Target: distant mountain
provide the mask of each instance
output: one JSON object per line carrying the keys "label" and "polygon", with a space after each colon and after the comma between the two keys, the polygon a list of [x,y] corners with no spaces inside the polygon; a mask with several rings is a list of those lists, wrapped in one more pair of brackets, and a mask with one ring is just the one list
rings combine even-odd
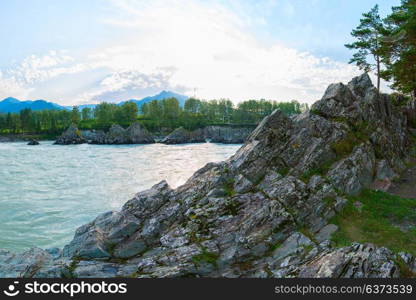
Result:
{"label": "distant mountain", "polygon": [[[32,109],[33,111],[42,110],[50,110],[48,109],[62,110],[66,109],[68,110],[72,109],[72,106],[62,106],[52,102],[48,102],[44,100],[33,100],[21,101],[15,98],[10,97],[0,101],[0,113],[7,113],[9,112],[14,113],[19,112],[23,109],[28,108]],[[146,97],[140,100],[132,99],[125,101],[120,102],[116,105],[121,105],[126,102],[131,101],[137,104],[139,110],[143,104],[149,102],[153,100],[161,100],[174,97],[178,100],[181,107],[183,107],[185,102],[188,98],[187,96],[168,91],[163,91],[158,94],[153,96]],[[88,107],[94,109],[97,104],[85,104],[77,106],[81,111],[84,107]]]}
{"label": "distant mountain", "polygon": [[130,101],[136,103],[139,108],[140,109],[143,104],[146,103],[150,102],[154,100],[161,100],[169,98],[176,98],[178,101],[181,107],[183,107],[185,103],[185,102],[189,97],[187,96],[168,91],[163,91],[158,94],[153,96],[149,96],[144,98],[140,100],[132,99],[118,103],[118,105],[121,105],[125,103]]}
{"label": "distant mountain", "polygon": [[21,101],[15,98],[9,97],[0,102],[0,112],[6,113],[11,112],[9,113],[14,113],[19,112],[24,109],[29,108],[33,110],[33,111],[44,110],[51,110],[49,109],[61,110],[66,109],[66,108],[55,103],[46,101],[44,100],[33,100]]}

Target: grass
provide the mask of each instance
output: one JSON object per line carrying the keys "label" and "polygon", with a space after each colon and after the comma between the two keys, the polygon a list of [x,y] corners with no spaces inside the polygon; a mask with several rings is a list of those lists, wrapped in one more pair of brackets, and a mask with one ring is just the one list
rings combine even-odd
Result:
{"label": "grass", "polygon": [[225,211],[223,215],[229,215],[234,216],[238,215],[239,208],[241,204],[234,200],[227,199],[225,202],[225,206],[224,207]]}
{"label": "grass", "polygon": [[336,142],[331,145],[331,149],[336,153],[338,159],[344,158],[353,152],[354,147],[369,140],[369,134],[375,129],[366,122],[361,122],[357,124],[351,124],[351,129],[344,138]]}
{"label": "grass", "polygon": [[346,137],[336,142],[331,145],[331,149],[336,153],[338,159],[345,157],[352,153],[354,147],[360,142],[352,132],[349,132]]}
{"label": "grass", "polygon": [[[365,190],[358,196],[349,196],[347,205],[341,213],[334,217],[331,222],[339,226],[339,230],[332,235],[332,240],[339,246],[349,245],[352,241],[363,243],[369,242],[379,246],[385,246],[395,252],[406,251],[416,256],[416,227],[410,229],[406,231],[400,229],[398,225],[404,222],[416,222],[416,200],[403,198],[380,191]],[[358,201],[363,204],[360,212],[353,204]]]}
{"label": "grass", "polygon": [[229,197],[231,197],[235,195],[234,184],[235,183],[233,178],[228,178],[225,182],[223,188],[225,192],[225,194]]}
{"label": "grass", "polygon": [[192,257],[192,261],[196,264],[199,265],[205,263],[211,264],[211,265],[215,266],[217,265],[217,261],[219,257],[218,254],[210,252],[209,252],[204,248],[202,248],[202,253],[199,254]]}
{"label": "grass", "polygon": [[281,247],[282,243],[280,242],[276,242],[275,244],[271,245],[270,250],[270,252],[273,252],[277,249]]}
{"label": "grass", "polygon": [[283,177],[287,175],[289,173],[290,169],[291,168],[286,167],[285,168],[279,169],[277,173],[283,176]]}
{"label": "grass", "polygon": [[326,207],[330,207],[334,205],[336,202],[336,198],[332,196],[326,196],[328,197],[324,197],[323,200],[326,205]]}
{"label": "grass", "polygon": [[306,183],[308,183],[310,179],[313,175],[319,175],[323,176],[326,175],[332,165],[334,161],[329,161],[317,167],[311,169],[303,173],[300,177],[300,179]]}

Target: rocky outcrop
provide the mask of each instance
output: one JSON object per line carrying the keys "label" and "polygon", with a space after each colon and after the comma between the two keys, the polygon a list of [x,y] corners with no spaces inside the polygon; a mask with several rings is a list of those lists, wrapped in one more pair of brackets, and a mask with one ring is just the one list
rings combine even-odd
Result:
{"label": "rocky outcrop", "polygon": [[36,140],[35,139],[31,139],[27,144],[28,145],[39,145],[40,143]]}
{"label": "rocky outcrop", "polygon": [[173,144],[194,143],[202,143],[206,141],[203,130],[199,129],[193,131],[189,131],[183,128],[184,127],[179,127],[167,136],[161,140],[161,143],[168,144]]}
{"label": "rocky outcrop", "polygon": [[235,144],[241,144],[245,142],[247,138],[251,133],[254,129],[254,127],[248,126],[208,126],[204,128],[205,138],[209,140],[214,143]]}
{"label": "rocky outcrop", "polygon": [[84,140],[91,144],[146,144],[155,142],[153,138],[149,132],[145,129],[137,122],[135,122],[125,129],[119,125],[115,124],[112,125],[107,133],[101,130],[97,130],[89,131],[90,130],[82,131],[80,134]]}
{"label": "rocky outcrop", "polygon": [[23,141],[24,139],[16,137],[17,136],[0,136],[0,143],[17,142]]}
{"label": "rocky outcrop", "polygon": [[208,141],[215,143],[234,144],[240,144],[244,143],[254,128],[249,126],[240,127],[236,126],[229,126],[226,125],[222,126],[210,126],[192,131],[187,130],[181,127],[176,129],[170,134],[161,140],[161,143],[168,144],[198,143],[202,143]]}
{"label": "rocky outcrop", "polygon": [[135,122],[125,129],[119,125],[113,124],[109,130],[106,134],[102,131],[97,131],[95,135],[91,140],[91,143],[96,144],[143,144],[154,143],[154,139],[147,130],[141,127],[139,123]]}
{"label": "rocky outcrop", "polygon": [[394,278],[402,276],[400,261],[404,263],[408,272],[416,272],[416,259],[408,253],[396,254],[385,248],[372,245],[354,243],[348,247],[337,248],[328,240],[337,227],[330,223],[331,218],[343,209],[346,203],[345,194],[355,194],[380,179],[388,180],[404,168],[410,144],[406,118],[401,111],[391,105],[388,96],[378,94],[366,74],[354,79],[347,85],[341,84],[331,85],[321,100],[314,104],[312,110],[290,119],[279,111],[275,111],[261,122],[234,156],[222,163],[210,163],[195,173],[184,185],[172,190],[165,180],[138,194],[124,205],[120,211],[103,213],[91,222],[77,229],[73,240],[57,255],[53,256],[47,251],[37,249],[18,255],[7,252],[0,253],[0,274],[15,276],[56,276],[97,277],[133,276],[138,277],[315,277],[351,278],[374,277]]}
{"label": "rocky outcrop", "polygon": [[81,133],[75,124],[71,124],[67,130],[59,137],[57,139],[54,143],[60,145],[79,144],[86,143],[86,142],[85,138],[81,135]]}

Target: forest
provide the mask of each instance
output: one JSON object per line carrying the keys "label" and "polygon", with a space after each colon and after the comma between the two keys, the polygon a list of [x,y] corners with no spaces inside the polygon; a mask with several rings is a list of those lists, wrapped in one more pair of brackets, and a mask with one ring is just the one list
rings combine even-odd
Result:
{"label": "forest", "polygon": [[118,124],[124,127],[128,126],[133,122],[137,121],[151,132],[169,131],[181,126],[191,130],[209,125],[255,125],[274,110],[279,109],[288,115],[298,114],[308,108],[307,104],[301,104],[297,101],[283,102],[264,100],[250,100],[241,102],[236,105],[231,101],[227,99],[205,101],[189,97],[182,108],[175,97],[162,100],[156,100],[143,104],[140,110],[135,102],[126,102],[122,105],[104,102],[99,104],[93,109],[86,107],[80,109],[76,106],[71,110],[51,110],[33,111],[29,109],[24,109],[17,113],[0,114],[0,133],[5,134],[38,134],[54,136],[64,131],[71,123],[75,123],[80,130],[95,129],[107,130],[113,124]]}

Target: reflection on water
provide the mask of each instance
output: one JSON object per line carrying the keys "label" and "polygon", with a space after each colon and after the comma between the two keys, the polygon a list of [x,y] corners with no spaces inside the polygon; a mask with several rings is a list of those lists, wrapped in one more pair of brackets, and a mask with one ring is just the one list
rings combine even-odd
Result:
{"label": "reflection on water", "polygon": [[146,145],[78,145],[64,146],[54,145],[50,142],[44,142],[39,146],[28,146],[24,143],[0,143],[0,248],[20,251],[35,246],[44,248],[56,246],[61,247],[72,239],[75,229],[79,226],[92,220],[97,214],[110,210],[117,210],[136,193],[164,179],[173,187],[183,184],[195,171],[209,162],[224,160],[236,152],[240,145],[222,145],[209,143],[199,144],[171,145],[156,144]]}

